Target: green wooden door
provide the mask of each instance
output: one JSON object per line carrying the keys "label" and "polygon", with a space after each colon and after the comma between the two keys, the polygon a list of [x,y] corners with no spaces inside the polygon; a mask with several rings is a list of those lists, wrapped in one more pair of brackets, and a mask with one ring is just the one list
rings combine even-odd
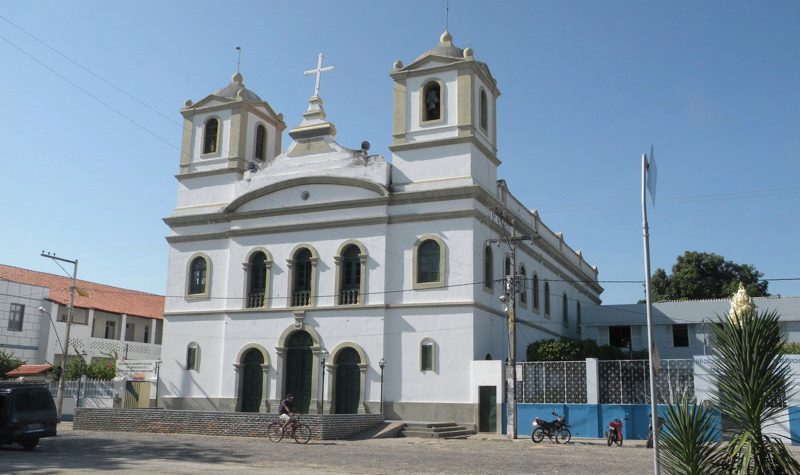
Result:
{"label": "green wooden door", "polygon": [[287,349],[285,383],[286,390],[284,395],[289,394],[294,395],[294,400],[296,408],[299,412],[307,414],[310,406],[311,396],[312,368],[312,353],[310,348],[312,345],[312,340],[309,334],[304,331],[298,331],[291,335],[287,344]]}
{"label": "green wooden door", "polygon": [[496,432],[497,428],[496,423],[496,390],[497,390],[496,386],[479,386],[479,432]]}
{"label": "green wooden door", "polygon": [[241,403],[240,407],[242,412],[259,412],[262,399],[263,376],[262,365],[264,362],[263,354],[257,349],[250,349],[245,354],[242,360],[243,365],[242,386],[240,395],[241,399]]}
{"label": "green wooden door", "polygon": [[360,371],[358,365],[361,361],[357,351],[352,348],[345,348],[337,356],[335,362],[336,366],[335,387],[335,414],[356,414],[358,411],[358,407],[360,395]]}

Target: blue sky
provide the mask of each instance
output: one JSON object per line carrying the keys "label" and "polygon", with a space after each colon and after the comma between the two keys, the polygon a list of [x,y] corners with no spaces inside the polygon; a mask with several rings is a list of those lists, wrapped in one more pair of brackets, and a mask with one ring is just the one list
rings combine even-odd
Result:
{"label": "blue sky", "polygon": [[[644,280],[641,205],[641,155],[654,144],[659,168],[657,206],[648,208],[652,269],[669,268],[685,250],[713,252],[738,263],[755,265],[767,279],[800,279],[798,206],[800,202],[800,1],[506,1],[450,1],[449,29],[457,46],[474,48],[475,58],[488,64],[502,94],[498,103],[499,176],[515,194],[599,270],[604,303],[631,303],[643,297],[643,284],[619,282]],[[228,83],[237,66],[237,46],[242,46],[241,69],[246,86],[284,115],[289,129],[299,124],[315,82],[302,71],[315,67],[319,51],[336,70],[323,75],[321,92],[328,118],[338,127],[337,142],[356,149],[365,140],[390,161],[392,82],[388,75],[396,59],[407,64],[436,45],[445,25],[445,0],[260,2],[152,1],[5,1],[0,15],[0,96],[3,179],[0,194],[4,207],[0,263],[59,274],[63,271],[39,254],[43,249],[78,261],[80,279],[160,294],[165,292],[168,229],[162,221],[175,206],[182,120],[179,111],[186,99],[197,101]],[[774,294],[800,297],[800,280],[771,280],[769,290]]]}

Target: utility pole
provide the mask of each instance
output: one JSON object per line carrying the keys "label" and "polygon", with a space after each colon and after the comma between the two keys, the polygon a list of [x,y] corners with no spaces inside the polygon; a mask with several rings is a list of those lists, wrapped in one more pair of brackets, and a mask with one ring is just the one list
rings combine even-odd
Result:
{"label": "utility pole", "polygon": [[[504,296],[500,300],[505,303],[505,298],[508,298],[508,325],[509,353],[508,364],[506,368],[506,379],[509,383],[507,394],[508,407],[507,416],[507,431],[509,438],[516,439],[518,434],[517,419],[516,366],[516,328],[515,323],[516,295],[520,290],[520,276],[517,275],[515,257],[516,248],[524,241],[532,241],[539,236],[521,235],[517,237],[515,217],[508,214],[500,207],[496,207],[492,212],[493,216],[501,226],[503,235],[496,239],[490,239],[489,242],[496,243],[504,243],[508,245],[510,252],[510,275],[505,276]],[[506,228],[510,226],[510,234]]]}
{"label": "utility pole", "polygon": [[72,284],[70,288],[70,299],[67,318],[66,335],[63,354],[61,372],[59,378],[59,382],[57,396],[57,416],[59,421],[61,421],[65,383],[65,379],[67,368],[67,361],[69,350],[69,343],[70,333],[73,316],[74,294],[75,294],[78,263],[78,260],[70,260],[58,257],[53,254],[42,252],[40,256],[56,260],[73,264],[74,268],[72,280]]}

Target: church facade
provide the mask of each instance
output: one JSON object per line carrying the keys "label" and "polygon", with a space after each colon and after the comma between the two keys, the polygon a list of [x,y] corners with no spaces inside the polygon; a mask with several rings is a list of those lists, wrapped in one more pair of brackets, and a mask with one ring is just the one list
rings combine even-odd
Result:
{"label": "church facade", "polygon": [[[437,46],[407,65],[397,60],[390,74],[395,88],[390,162],[369,152],[369,143],[350,149],[335,142],[336,126],[326,117],[318,85],[300,124],[287,132],[291,143],[282,151],[283,116],[245,86],[238,72],[228,85],[196,103],[186,101],[176,209],[168,219],[169,260],[160,401],[166,408],[232,411],[275,412],[282,397],[291,392],[302,413],[385,413],[387,419],[451,421],[479,426],[478,419],[491,419],[504,400],[503,363],[509,355],[509,312],[516,316],[516,358],[523,361],[527,344],[538,339],[580,335],[581,306],[600,304],[597,270],[510,193],[498,173],[496,105],[500,92],[488,66],[474,58],[472,49],[457,48],[446,31]],[[505,276],[517,273],[520,283],[511,312],[504,310],[500,297],[506,292]],[[513,260],[508,245],[497,240],[510,230],[498,216],[513,217],[515,236],[530,236],[530,240],[518,240]]]}

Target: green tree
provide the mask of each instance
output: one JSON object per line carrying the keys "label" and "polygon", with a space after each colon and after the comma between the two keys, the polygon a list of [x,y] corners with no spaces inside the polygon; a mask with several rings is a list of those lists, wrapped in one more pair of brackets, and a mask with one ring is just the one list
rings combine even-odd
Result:
{"label": "green tree", "polygon": [[785,342],[781,350],[781,354],[800,354],[800,343],[796,342]]}
{"label": "green tree", "polygon": [[553,339],[534,342],[528,345],[526,351],[527,361],[572,361],[583,360],[587,358],[597,358],[603,360],[613,360],[626,359],[630,356],[619,348],[609,345],[599,346],[595,340],[588,339],[580,340],[568,338],[562,338],[558,340]]}
{"label": "green tree", "polygon": [[753,297],[768,296],[768,282],[760,280],[763,275],[753,265],[745,264],[744,265],[725,260],[724,257],[711,253],[688,251],[677,257],[676,263],[672,267],[672,272],[669,276],[665,270],[660,268],[655,271],[651,279],[652,301],[677,300],[689,300],[719,298],[730,298],[737,290],[740,282],[744,284],[749,295]]}
{"label": "green tree", "polygon": [[0,378],[5,377],[6,373],[15,369],[26,363],[21,360],[14,358],[12,354],[7,352],[3,350],[0,350]]}

